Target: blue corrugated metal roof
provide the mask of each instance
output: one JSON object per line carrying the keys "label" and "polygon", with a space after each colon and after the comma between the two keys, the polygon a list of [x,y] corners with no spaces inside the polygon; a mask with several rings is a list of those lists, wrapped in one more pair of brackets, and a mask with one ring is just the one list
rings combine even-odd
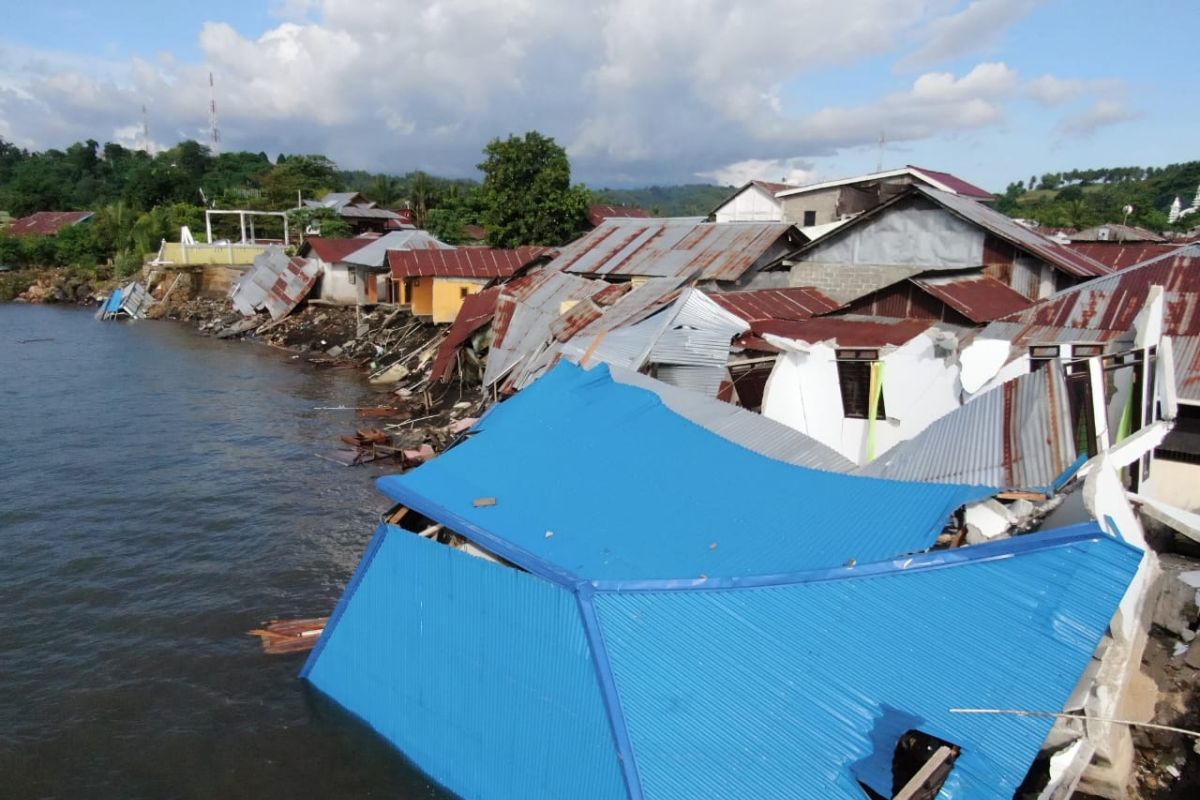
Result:
{"label": "blue corrugated metal roof", "polygon": [[474,557],[397,528],[381,526],[302,675],[382,735],[434,779],[466,798],[617,798],[625,795],[622,773],[575,594],[529,574]]}
{"label": "blue corrugated metal roof", "polygon": [[[527,569],[567,583],[577,578],[698,580],[796,572],[917,552],[932,546],[953,511],[966,502],[995,493],[986,487],[892,481],[843,475],[784,464],[729,442],[669,410],[655,393],[613,381],[604,364],[587,371],[565,361],[528,388],[496,407],[475,426],[473,437],[410,473],[380,478],[378,486],[386,494]],[[496,504],[476,508],[474,499],[494,496]]]}
{"label": "blue corrugated metal roof", "polygon": [[816,800],[862,800],[858,779],[890,797],[892,753],[899,735],[913,727],[962,747],[940,800],[1011,799],[1050,730],[1053,719],[951,714],[952,707],[1060,710],[1094,651],[1140,561],[1141,552],[1089,525],[928,555],[865,569],[843,569],[799,583],[757,588],[596,592],[593,601],[629,744],[625,759],[634,774],[635,795],[647,798],[740,797]]}

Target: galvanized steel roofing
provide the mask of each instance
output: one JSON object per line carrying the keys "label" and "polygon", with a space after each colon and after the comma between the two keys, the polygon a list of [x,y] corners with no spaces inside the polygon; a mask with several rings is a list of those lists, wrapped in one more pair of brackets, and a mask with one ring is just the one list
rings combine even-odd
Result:
{"label": "galvanized steel roofing", "polygon": [[1088,242],[1071,243],[1072,248],[1092,259],[1106,265],[1113,270],[1121,270],[1157,257],[1173,253],[1181,245],[1175,244],[1134,242],[1129,243],[1111,242]]}
{"label": "galvanized steel roofing", "polygon": [[787,197],[835,187],[860,183],[871,183],[892,178],[913,177],[936,189],[954,193],[978,200],[993,200],[993,195],[985,190],[951,174],[908,165],[906,167],[786,189],[779,192],[776,196]]}
{"label": "galvanized steel roofing", "polygon": [[752,332],[757,335],[771,334],[785,338],[811,343],[833,340],[838,346],[875,348],[893,345],[899,345],[909,341],[935,325],[942,325],[934,320],[867,318],[842,316],[815,318],[799,321],[777,320],[761,320],[752,323]]}
{"label": "galvanized steel roofing", "polygon": [[390,232],[371,241],[365,246],[344,257],[345,263],[375,268],[385,268],[388,251],[395,250],[444,249],[454,249],[452,245],[445,244],[432,235],[423,230],[403,230]]}
{"label": "galvanized steel roofing", "polygon": [[790,223],[707,223],[699,218],[666,218],[662,219],[611,219],[563,249],[549,267],[571,273],[615,277],[665,277],[684,276],[707,280],[736,281],[750,268],[775,249],[782,250],[790,235],[802,237]]}
{"label": "galvanized steel roofing", "polygon": [[[781,574],[891,557],[930,548],[956,507],[993,493],[989,488],[879,481],[796,467],[759,455],[709,432],[669,410],[654,393],[614,382],[603,364],[587,371],[561,361],[552,371],[485,415],[467,440],[408,474],[380,478],[379,487],[388,495],[528,569],[535,562],[560,574],[589,579],[677,579],[702,583],[707,578]],[[741,503],[712,488],[714,475],[735,476],[771,503]],[[475,507],[474,499],[494,496],[495,506]]]}
{"label": "galvanized steel roofing", "polygon": [[950,276],[928,275],[910,279],[914,284],[943,302],[973,322],[980,323],[987,322],[1028,307],[1032,302],[999,280],[986,275],[977,274],[964,276]]}
{"label": "galvanized steel roofing", "polygon": [[394,278],[419,277],[441,277],[486,278],[508,277],[538,258],[553,252],[550,247],[530,246],[513,249],[481,248],[474,247],[453,249],[415,250],[393,250],[388,253],[388,264]]}
{"label": "galvanized steel roofing", "polygon": [[749,322],[771,319],[788,320],[802,320],[837,310],[841,305],[814,287],[797,287],[793,288],[767,289],[740,292],[716,293],[710,295],[711,299],[732,313]]}
{"label": "galvanized steel roofing", "polygon": [[273,319],[278,319],[290,313],[310,292],[320,272],[318,261],[295,256],[290,258],[279,246],[270,246],[255,258],[251,268],[234,281],[228,295],[236,309],[245,316],[252,316],[259,310],[265,308]]}
{"label": "galvanized steel roofing", "polygon": [[54,235],[64,228],[84,221],[94,216],[92,211],[74,211],[64,212],[42,211],[14,220],[5,232],[9,235],[14,236],[39,235]]}
{"label": "galvanized steel roofing", "polygon": [[606,220],[616,218],[651,218],[651,214],[642,208],[635,206],[623,206],[607,204],[593,204],[588,207],[586,215],[589,222],[594,228]]}
{"label": "galvanized steel roofing", "polygon": [[1003,383],[939,419],[911,439],[893,447],[873,461],[857,469],[856,474],[895,479],[974,484],[1049,493],[1080,464],[1065,379],[1056,364]]}

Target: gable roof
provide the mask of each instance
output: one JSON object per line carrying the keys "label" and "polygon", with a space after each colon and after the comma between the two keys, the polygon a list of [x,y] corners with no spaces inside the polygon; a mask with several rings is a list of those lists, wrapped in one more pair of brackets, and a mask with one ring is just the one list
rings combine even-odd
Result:
{"label": "gable roof", "polygon": [[911,282],[943,302],[973,322],[978,323],[988,322],[1028,307],[1032,302],[999,280],[983,274],[959,275],[934,275],[911,277]]}
{"label": "gable roof", "polygon": [[549,265],[553,269],[578,274],[625,277],[670,277],[688,275],[707,280],[735,281],[785,237],[794,236],[797,240],[803,236],[790,223],[772,222],[707,223],[701,218],[654,218],[650,219],[611,219],[561,250],[560,255]]}
{"label": "gable roof", "polygon": [[753,179],[735,189],[718,203],[710,212],[708,216],[712,216],[723,207],[752,187],[756,187],[768,195],[778,205],[776,195],[787,190],[799,188],[790,184]]}
{"label": "gable roof", "polygon": [[594,227],[609,219],[620,218],[651,218],[651,214],[640,207],[605,204],[593,204],[588,207],[586,214],[589,223]]}
{"label": "gable roof", "polygon": [[772,319],[781,320],[803,320],[833,311],[840,307],[839,303],[813,287],[784,288],[709,294],[710,298],[727,311],[749,322]]}
{"label": "gable roof", "polygon": [[359,238],[327,238],[316,236],[310,236],[305,239],[304,245],[301,250],[301,254],[304,255],[310,252],[322,261],[331,264],[342,261],[350,254],[374,241],[373,239]]}
{"label": "gable roof", "polygon": [[1113,270],[1121,270],[1157,257],[1172,253],[1181,245],[1177,243],[1135,242],[1108,242],[1088,241],[1086,242],[1072,242],[1071,247],[1086,256],[1107,266]]}
{"label": "gable roof", "polygon": [[452,245],[445,244],[424,230],[408,229],[388,233],[371,241],[365,246],[344,257],[346,263],[375,268],[385,268],[388,251],[395,250],[439,249],[454,249]]}
{"label": "gable roof", "polygon": [[13,220],[6,233],[13,236],[38,235],[54,235],[64,228],[85,221],[94,215],[92,211],[70,211],[66,212],[43,211]]}
{"label": "gable roof", "polygon": [[528,246],[515,249],[476,248],[409,250],[393,250],[388,252],[388,264],[394,278],[429,277],[491,278],[508,277],[538,258],[554,252],[550,247]]}
{"label": "gable roof", "polygon": [[982,201],[994,199],[993,195],[985,190],[951,174],[908,165],[902,168],[811,184],[781,191],[776,196],[781,197],[788,197],[841,186],[907,177],[915,179],[932,188]]}

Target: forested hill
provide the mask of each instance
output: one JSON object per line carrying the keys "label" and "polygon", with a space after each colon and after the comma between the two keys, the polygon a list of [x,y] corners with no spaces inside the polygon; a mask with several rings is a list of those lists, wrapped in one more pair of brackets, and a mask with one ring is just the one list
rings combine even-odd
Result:
{"label": "forested hill", "polygon": [[997,201],[996,207],[1011,216],[1036,220],[1044,225],[1082,228],[1125,220],[1125,206],[1133,206],[1128,218],[1128,223],[1157,231],[1192,228],[1199,222],[1195,216],[1185,217],[1175,226],[1168,224],[1168,210],[1177,196],[1185,208],[1191,204],[1200,186],[1200,160],[1158,167],[1122,167],[1075,170],[1034,176],[1011,183]]}
{"label": "forested hill", "polygon": [[638,206],[658,216],[705,216],[733,192],[734,187],[719,186],[704,184],[689,184],[685,185],[658,186],[636,189],[599,189],[594,191],[599,201],[616,205]]}

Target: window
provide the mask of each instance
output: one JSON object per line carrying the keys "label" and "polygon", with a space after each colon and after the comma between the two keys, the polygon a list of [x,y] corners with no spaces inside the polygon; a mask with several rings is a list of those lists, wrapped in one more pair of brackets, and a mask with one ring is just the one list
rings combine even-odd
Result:
{"label": "window", "polygon": [[1100,344],[1075,344],[1072,349],[1073,356],[1076,358],[1089,358],[1103,355],[1104,345]]}
{"label": "window", "polygon": [[469,288],[464,286],[459,288],[460,295],[460,299],[466,298],[470,293]]}
{"label": "window", "polygon": [[[869,419],[869,413],[872,364],[878,362],[878,350],[854,349],[838,349],[837,354],[837,364],[844,416],[848,418]],[[882,391],[879,394],[875,417],[879,419],[887,417]]]}
{"label": "window", "polygon": [[352,269],[347,270],[348,284],[352,285],[356,284],[357,280],[357,275],[356,270]]}
{"label": "window", "polygon": [[816,212],[812,210],[807,210],[803,212],[803,226],[812,226],[816,224]]}
{"label": "window", "polygon": [[1042,368],[1050,361],[1058,358],[1060,353],[1060,347],[1056,345],[1036,345],[1029,348],[1029,355],[1031,360],[1030,371],[1032,372]]}

